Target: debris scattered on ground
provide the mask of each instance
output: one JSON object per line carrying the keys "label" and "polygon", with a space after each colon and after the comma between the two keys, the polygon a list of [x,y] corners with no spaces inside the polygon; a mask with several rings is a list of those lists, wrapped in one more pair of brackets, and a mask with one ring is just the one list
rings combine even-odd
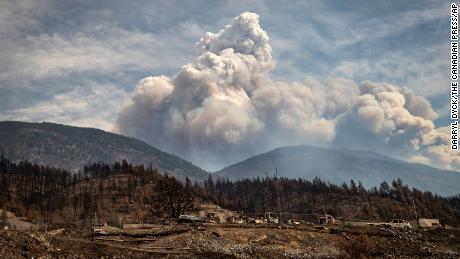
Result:
{"label": "debris scattered on ground", "polygon": [[298,225],[292,226],[262,225],[252,226],[208,224],[197,225],[185,224],[183,225],[158,225],[150,229],[116,230],[111,236],[107,232],[102,236],[97,236],[94,241],[64,229],[58,229],[47,232],[0,230],[0,258],[102,258],[143,258],[147,257],[164,258],[201,258],[206,257],[217,258],[342,258],[364,256],[370,258],[388,257],[393,258],[460,258],[460,229],[390,229],[379,227],[351,227],[339,226],[329,229]]}

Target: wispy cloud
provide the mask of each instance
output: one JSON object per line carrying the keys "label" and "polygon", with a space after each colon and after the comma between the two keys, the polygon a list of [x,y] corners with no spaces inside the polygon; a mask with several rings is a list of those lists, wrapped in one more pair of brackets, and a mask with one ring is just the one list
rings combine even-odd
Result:
{"label": "wispy cloud", "polygon": [[[35,1],[30,0],[20,1],[6,0],[0,2],[0,106],[0,119],[17,119],[33,121],[47,120],[80,125],[101,127],[107,129],[115,119],[116,106],[126,93],[132,91],[139,79],[149,75],[164,74],[171,77],[197,55],[192,47],[208,31],[217,32],[234,17],[245,11],[255,12],[261,15],[260,23],[270,36],[270,42],[277,65],[276,69],[269,71],[273,79],[281,79],[286,81],[301,80],[307,75],[317,78],[324,85],[329,78],[340,76],[352,79],[358,82],[368,80],[391,83],[407,87],[432,100],[449,92],[446,85],[449,48],[443,45],[443,39],[448,38],[449,2],[429,1],[326,1],[291,1],[287,4],[273,0],[229,1],[215,2],[202,0],[176,1],[57,1],[53,0]],[[444,118],[445,106],[436,104],[440,118]]]}
{"label": "wispy cloud", "polygon": [[85,82],[85,85],[75,86],[73,90],[65,93],[55,95],[51,99],[40,102],[34,105],[8,111],[2,114],[2,120],[9,120],[34,121],[48,121],[73,125],[77,126],[92,127],[100,128],[106,130],[111,130],[112,126],[112,120],[116,115],[117,105],[127,97],[127,93],[122,90],[119,86],[113,85],[101,85],[94,82]]}

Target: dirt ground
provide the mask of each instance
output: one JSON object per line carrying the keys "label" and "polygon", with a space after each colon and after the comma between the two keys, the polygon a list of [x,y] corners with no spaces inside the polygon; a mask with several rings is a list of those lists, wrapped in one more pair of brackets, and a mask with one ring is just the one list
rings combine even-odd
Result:
{"label": "dirt ground", "polygon": [[192,258],[382,258],[460,258],[460,229],[419,229],[403,230],[372,227],[313,226],[271,225],[236,225],[206,224],[200,225],[184,224],[182,225],[159,225],[151,229],[139,230],[125,230],[108,228],[93,240],[90,232],[78,233],[63,229],[47,232],[8,230],[0,230],[0,258]]}
{"label": "dirt ground", "polygon": [[[36,229],[36,224],[33,224],[27,221],[26,221],[25,217],[18,217],[13,213],[9,211],[6,211],[6,219],[4,219],[8,222],[5,224],[8,228],[12,229],[23,230],[29,230]],[[0,215],[2,215],[3,211],[4,210],[0,209]]]}

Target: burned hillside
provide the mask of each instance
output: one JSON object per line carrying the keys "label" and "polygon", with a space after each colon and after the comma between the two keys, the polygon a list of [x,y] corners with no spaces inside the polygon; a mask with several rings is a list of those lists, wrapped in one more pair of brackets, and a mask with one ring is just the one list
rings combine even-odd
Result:
{"label": "burned hillside", "polygon": [[[266,211],[296,213],[326,213],[342,219],[388,220],[395,218],[414,219],[418,217],[439,218],[444,225],[460,225],[460,196],[446,198],[409,188],[400,180],[396,180],[389,184],[385,182],[378,188],[366,189],[359,183],[352,181],[348,184],[336,185],[317,179],[310,181],[300,179],[272,178],[258,178],[233,182],[226,180],[214,180],[210,178],[202,183],[188,181],[180,182],[169,176],[161,174],[155,169],[142,166],[134,166],[124,161],[110,165],[101,163],[85,166],[84,170],[78,174],[70,174],[63,170],[31,164],[27,162],[13,163],[3,158],[0,162],[0,182],[1,206],[16,213],[51,224],[55,221],[73,222],[80,221],[89,222],[95,213],[106,220],[118,222],[122,219],[129,220],[149,220],[163,216],[176,217],[180,214],[194,210],[201,202],[212,202],[232,211],[243,211],[249,213],[262,213]],[[171,208],[172,204],[184,204]]]}

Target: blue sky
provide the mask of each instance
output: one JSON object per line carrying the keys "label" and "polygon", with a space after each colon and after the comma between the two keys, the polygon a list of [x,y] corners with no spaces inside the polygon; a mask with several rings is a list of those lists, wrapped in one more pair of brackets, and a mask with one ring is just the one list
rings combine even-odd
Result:
{"label": "blue sky", "polygon": [[269,35],[277,68],[271,72],[273,78],[283,80],[300,80],[308,75],[321,81],[336,77],[350,78],[358,83],[365,80],[390,83],[400,86],[405,86],[428,98],[440,117],[436,122],[437,126],[447,125],[449,90],[449,2],[445,1],[194,1],[4,1],[0,1],[0,98],[1,120],[50,121],[81,126],[97,127],[110,130],[115,119],[118,107],[131,93],[139,80],[147,76],[164,74],[172,77],[181,66],[191,61],[196,55],[194,45],[206,31],[217,32],[239,14],[246,11],[259,13],[261,26]]}

